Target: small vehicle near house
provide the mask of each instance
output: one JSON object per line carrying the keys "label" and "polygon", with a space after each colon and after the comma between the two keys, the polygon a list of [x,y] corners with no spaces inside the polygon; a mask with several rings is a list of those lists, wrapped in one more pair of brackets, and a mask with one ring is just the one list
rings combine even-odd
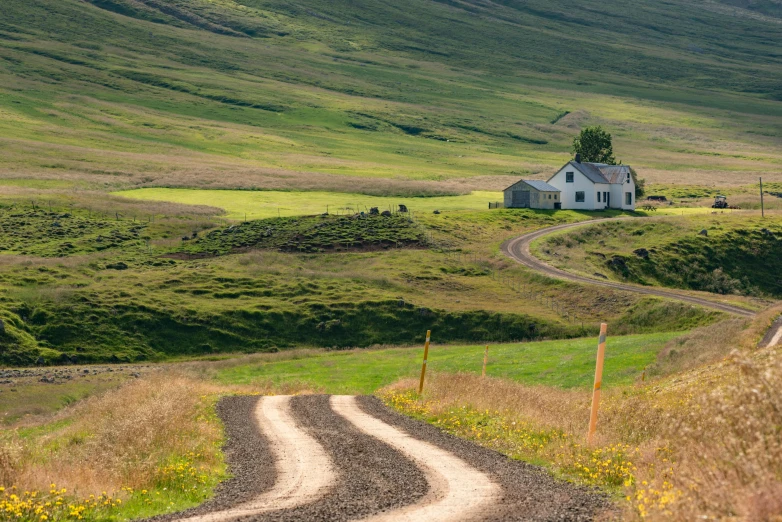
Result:
{"label": "small vehicle near house", "polygon": [[720,209],[741,209],[737,206],[732,206],[728,204],[726,196],[720,195],[716,195],[714,203],[711,208]]}

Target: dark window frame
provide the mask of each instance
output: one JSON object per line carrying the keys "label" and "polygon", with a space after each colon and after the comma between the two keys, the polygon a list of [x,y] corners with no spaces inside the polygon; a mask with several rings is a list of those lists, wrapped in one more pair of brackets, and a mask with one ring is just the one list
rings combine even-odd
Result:
{"label": "dark window frame", "polygon": [[575,202],[577,203],[581,202],[581,203],[585,202],[585,192],[583,191],[576,191],[575,194]]}
{"label": "dark window frame", "polygon": [[628,205],[632,205],[633,203],[632,199],[633,195],[632,192],[625,192],[625,204]]}
{"label": "dark window frame", "polygon": [[574,183],[574,172],[566,172],[566,183]]}

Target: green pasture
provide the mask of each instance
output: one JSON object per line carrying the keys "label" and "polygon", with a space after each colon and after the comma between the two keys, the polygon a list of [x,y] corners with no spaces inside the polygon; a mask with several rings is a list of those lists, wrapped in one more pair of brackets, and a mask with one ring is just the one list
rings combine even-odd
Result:
{"label": "green pasture", "polygon": [[[93,189],[160,187],[335,190],[373,194],[438,195],[498,188],[520,176],[544,177],[569,158],[573,136],[585,125],[601,124],[614,134],[616,155],[653,183],[709,185],[755,183],[758,171],[778,177],[780,163],[780,61],[775,45],[779,25],[754,4],[740,9],[741,16],[676,0],[664,6],[645,0],[624,7],[596,1],[466,4],[405,0],[397,3],[308,0],[306,8],[280,1],[218,2],[203,0],[170,0],[165,10],[130,0],[62,0],[58,2],[6,0],[0,32],[0,151],[5,172],[46,180],[68,179]],[[632,35],[615,27],[633,27]]]}
{"label": "green pasture", "polygon": [[368,212],[370,207],[377,207],[381,210],[397,210],[399,204],[404,204],[413,212],[424,212],[460,210],[481,210],[488,209],[488,202],[502,202],[502,192],[476,191],[464,196],[404,197],[399,198],[370,196],[362,194],[318,191],[304,192],[282,191],[205,190],[164,188],[145,188],[118,192],[113,194],[134,199],[172,202],[196,205],[207,205],[221,208],[225,210],[229,219],[263,219],[267,218],[322,214],[328,212],[332,214],[350,214],[362,211]]}
{"label": "green pasture", "polygon": [[763,217],[757,212],[734,211],[718,212],[696,212],[692,209],[681,209],[690,211],[679,217],[611,222],[559,232],[536,241],[532,248],[536,255],[561,268],[589,276],[600,274],[606,278],[649,285],[683,288],[727,295],[782,296],[782,281],[778,278],[782,270],[782,216],[773,213]]}
{"label": "green pasture", "polygon": [[[370,393],[401,378],[419,376],[423,351],[420,347],[351,351],[289,353],[289,358],[276,361],[262,361],[224,369],[218,373],[219,381],[228,384],[246,384],[267,380],[279,385],[290,383],[303,383],[328,393]],[[597,342],[596,337],[566,340],[490,345],[487,374],[524,383],[569,388],[587,388],[593,381]],[[668,332],[608,338],[603,382],[605,386],[625,385],[634,382],[640,375],[644,368],[655,360],[656,355],[667,342],[681,334]],[[429,355],[428,371],[461,372],[481,373],[484,345],[431,345]]]}

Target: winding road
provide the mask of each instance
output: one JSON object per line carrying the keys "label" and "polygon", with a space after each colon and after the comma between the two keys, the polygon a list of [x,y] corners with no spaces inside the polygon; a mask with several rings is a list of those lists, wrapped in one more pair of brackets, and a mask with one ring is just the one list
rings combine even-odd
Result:
{"label": "winding road", "polygon": [[612,511],[608,497],[593,490],[557,480],[543,470],[447,434],[426,423],[416,421],[388,409],[375,397],[311,395],[307,396],[224,397],[218,405],[218,413],[226,426],[227,442],[224,449],[232,477],[221,485],[213,499],[188,511],[156,517],[157,522],[310,521],[432,522],[525,520],[530,521],[588,521]]}
{"label": "winding road", "polygon": [[[542,469],[450,435],[433,426],[396,413],[371,396],[308,395],[304,396],[234,396],[221,398],[217,410],[226,427],[227,440],[224,450],[232,477],[220,485],[214,497],[196,508],[153,518],[155,522],[321,521],[422,522],[491,521],[585,521],[612,517],[613,506],[606,496],[594,490],[559,481]],[[504,254],[541,273],[566,280],[675,299],[750,318],[754,313],[738,307],[678,292],[591,279],[554,268],[531,256],[529,243],[551,232],[599,223],[605,219],[545,228],[508,241],[501,246]],[[763,341],[773,344],[782,340],[782,322],[779,318]]]}
{"label": "winding road", "polygon": [[552,266],[533,256],[530,251],[530,245],[535,240],[555,232],[617,220],[613,218],[607,218],[554,226],[532,232],[509,240],[501,245],[501,250],[505,255],[530,268],[548,276],[574,282],[601,286],[625,291],[674,299],[744,317],[755,317],[755,312],[733,305],[691,295],[684,292],[679,292],[674,289],[664,289],[627,284],[596,279],[570,273]]}

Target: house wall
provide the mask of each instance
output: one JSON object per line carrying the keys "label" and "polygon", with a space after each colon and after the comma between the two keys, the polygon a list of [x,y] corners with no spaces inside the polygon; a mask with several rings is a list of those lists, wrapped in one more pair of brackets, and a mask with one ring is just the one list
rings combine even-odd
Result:
{"label": "house wall", "polygon": [[[610,200],[610,207],[614,209],[615,201],[615,197],[612,191],[612,185],[608,184],[594,184],[595,200],[595,210],[601,210],[609,208],[609,204],[606,203],[603,197],[604,192],[610,194],[609,202]],[[600,200],[598,203],[597,193],[600,192]]]}
{"label": "house wall", "polygon": [[[542,209],[555,209],[555,203],[559,203],[559,193],[553,192],[539,192],[539,200],[537,208]],[[554,199],[556,195],[557,199]],[[549,200],[549,195],[551,197]]]}
{"label": "house wall", "polygon": [[[611,196],[611,208],[627,210],[635,210],[636,201],[635,194],[635,185],[631,176],[629,183],[615,184],[610,185],[612,193]],[[632,205],[625,205],[625,193],[629,191],[632,195]]]}
{"label": "house wall", "polygon": [[[567,165],[551,178],[547,182],[561,191],[562,205],[562,209],[591,210],[597,209],[596,197],[597,185],[593,183],[574,167]],[[578,191],[585,191],[585,198],[584,202],[575,202],[575,193]],[[574,183],[566,183],[566,172],[574,172]],[[602,185],[607,187],[609,185]]]}

